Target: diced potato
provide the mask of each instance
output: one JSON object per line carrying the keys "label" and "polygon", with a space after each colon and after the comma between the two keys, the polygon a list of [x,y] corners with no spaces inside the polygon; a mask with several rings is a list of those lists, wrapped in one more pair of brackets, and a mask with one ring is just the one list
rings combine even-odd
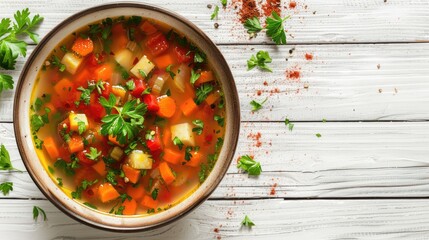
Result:
{"label": "diced potato", "polygon": [[152,70],[155,66],[148,58],[144,55],[139,61],[130,71],[131,73],[140,78],[142,77],[139,70],[143,71],[147,76]]}
{"label": "diced potato", "polygon": [[130,154],[129,156],[128,163],[130,166],[136,169],[151,169],[153,161],[150,155],[147,154],[140,150],[133,150]]}
{"label": "diced potato", "polygon": [[190,123],[182,123],[180,124],[172,125],[171,128],[171,137],[172,141],[175,137],[178,137],[184,145],[193,146],[195,146],[195,139],[194,134],[192,131],[192,127]]}
{"label": "diced potato", "polygon": [[132,66],[134,59],[133,53],[128,49],[123,49],[114,54],[114,58],[116,61],[118,63],[124,68],[128,71]]}
{"label": "diced potato", "polygon": [[77,114],[73,112],[72,111],[69,115],[70,129],[71,131],[75,131],[78,132],[79,128],[79,122],[81,122],[85,125],[85,129],[88,129],[88,125],[89,126],[87,118],[85,114]]}
{"label": "diced potato", "polygon": [[122,157],[124,153],[124,152],[120,147],[116,146],[115,146],[110,153],[110,157],[117,161],[119,161]]}
{"label": "diced potato", "polygon": [[157,96],[159,96],[166,81],[170,76],[167,73],[165,74],[155,76],[154,75],[150,81],[151,85],[151,93]]}
{"label": "diced potato", "polygon": [[75,53],[67,52],[63,57],[61,61],[61,63],[65,65],[66,69],[66,71],[73,75],[76,72],[83,60],[84,59],[80,57],[74,54]]}
{"label": "diced potato", "polygon": [[191,69],[185,64],[181,64],[177,70],[177,74],[175,75],[174,80],[175,86],[182,92],[186,91],[185,90],[185,85],[186,81],[189,81],[191,73]]}

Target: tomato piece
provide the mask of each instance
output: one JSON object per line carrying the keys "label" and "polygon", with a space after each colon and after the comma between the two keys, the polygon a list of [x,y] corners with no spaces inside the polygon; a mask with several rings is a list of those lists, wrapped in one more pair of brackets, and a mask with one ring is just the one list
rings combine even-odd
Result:
{"label": "tomato piece", "polygon": [[169,46],[166,38],[163,33],[158,33],[149,37],[147,41],[146,45],[149,49],[151,52],[153,56],[157,56],[163,53],[167,50]]}
{"label": "tomato piece", "polygon": [[177,46],[174,48],[174,52],[176,56],[178,62],[181,63],[190,63],[194,58],[195,53],[193,52],[189,52],[191,51],[187,48],[179,46]]}
{"label": "tomato piece", "polygon": [[213,135],[211,134],[207,134],[205,137],[205,142],[210,143],[211,143],[213,139]]}
{"label": "tomato piece", "polygon": [[77,153],[77,157],[79,160],[79,164],[81,164],[85,166],[90,166],[96,163],[96,161],[94,161],[88,158],[86,155],[88,152],[87,150],[82,150],[84,151],[81,151]]}
{"label": "tomato piece", "polygon": [[147,94],[143,95],[143,101],[147,106],[147,110],[150,112],[156,113],[159,109],[158,100],[157,102],[157,97],[151,94]]}
{"label": "tomato piece", "polygon": [[107,99],[108,99],[111,92],[111,86],[108,82],[104,82],[104,86],[103,84],[104,89],[101,92],[101,96],[102,96]]}
{"label": "tomato piece", "polygon": [[98,64],[98,60],[95,54],[94,53],[90,53],[92,54],[89,54],[87,58],[88,58],[88,64],[92,66],[97,66]]}
{"label": "tomato piece", "polygon": [[151,140],[146,140],[147,147],[149,148],[152,154],[162,149],[161,139],[160,134],[159,128],[157,127],[152,127],[147,131],[153,131],[155,132]]}
{"label": "tomato piece", "polygon": [[159,190],[158,197],[159,201],[166,202],[170,202],[172,199],[172,195],[170,191],[169,192],[166,188]]}
{"label": "tomato piece", "polygon": [[91,118],[95,121],[100,122],[102,118],[106,115],[106,112],[103,106],[97,101],[96,102],[88,106],[84,111],[84,112],[87,116]]}
{"label": "tomato piece", "polygon": [[142,93],[143,93],[146,88],[146,86],[144,82],[142,81],[144,80],[138,79],[134,79],[135,88],[131,91],[131,95],[137,98],[138,97],[140,97]]}

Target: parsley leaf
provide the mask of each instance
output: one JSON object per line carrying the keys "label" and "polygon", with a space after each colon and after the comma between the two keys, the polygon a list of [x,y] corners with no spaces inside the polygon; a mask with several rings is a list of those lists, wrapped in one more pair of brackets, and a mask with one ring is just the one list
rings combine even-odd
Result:
{"label": "parsley leaf", "polygon": [[9,153],[3,144],[1,144],[0,147],[0,170],[19,170],[17,169],[16,169],[12,166]]}
{"label": "parsley leaf", "polygon": [[160,189],[156,188],[152,191],[151,196],[153,200],[156,200],[158,195],[159,190]]}
{"label": "parsley leaf", "polygon": [[204,122],[200,120],[196,119],[197,120],[193,120],[192,122],[196,127],[192,129],[192,132],[196,132],[198,134],[196,135],[201,135],[203,131],[204,126]]}
{"label": "parsley leaf", "polygon": [[170,75],[173,80],[176,75],[171,69],[171,67],[174,65],[171,64],[166,67],[166,72],[170,74],[168,75]]}
{"label": "parsley leaf", "polygon": [[59,159],[54,163],[54,167],[56,168],[63,169],[66,174],[66,175],[71,176],[75,174],[75,170],[73,170],[79,167],[79,166],[77,158],[72,158],[72,162],[68,163],[64,160],[63,159]]}
{"label": "parsley leaf", "polygon": [[37,222],[39,215],[43,217],[43,221],[47,221],[47,217],[45,211],[41,208],[37,206],[33,206],[33,217],[34,221],[36,221]]}
{"label": "parsley leaf", "polygon": [[64,72],[66,68],[66,66],[65,65],[61,63],[61,61],[56,55],[52,55],[51,62],[52,66],[54,66],[58,67],[60,72]]}
{"label": "parsley leaf", "polygon": [[100,151],[97,150],[99,149],[92,147],[90,147],[90,152],[85,154],[87,158],[94,161],[98,159],[97,158],[101,156],[102,152]]}
{"label": "parsley leaf", "polygon": [[323,136],[319,133],[317,133],[316,136],[317,137],[319,138]]}
{"label": "parsley leaf", "polygon": [[244,226],[251,228],[252,226],[256,226],[255,225],[246,214],[241,224]]}
{"label": "parsley leaf", "polygon": [[209,19],[213,20],[218,17],[219,8],[216,4],[213,12],[211,15],[211,18]]}
{"label": "parsley leaf", "polygon": [[257,66],[262,69],[267,71],[272,72],[272,69],[266,65],[268,64],[266,63],[271,63],[272,61],[271,57],[270,57],[268,52],[260,50],[260,51],[257,52],[256,57],[253,54],[249,60],[247,60],[248,71],[252,69]]}
{"label": "parsley leaf", "polygon": [[192,157],[191,151],[194,149],[190,146],[188,146],[187,148],[186,146],[185,153],[185,159],[186,161],[190,161],[193,156]]}
{"label": "parsley leaf", "polygon": [[220,0],[223,7],[224,5],[224,8],[227,4],[227,0]]}
{"label": "parsley leaf", "polygon": [[289,131],[292,131],[294,126],[294,124],[290,122],[290,121],[287,117],[284,121],[285,125],[288,126]]}
{"label": "parsley leaf", "polygon": [[199,79],[201,75],[200,73],[196,73],[193,69],[191,69],[191,73],[190,82],[193,86],[195,82]]}
{"label": "parsley leaf", "polygon": [[196,99],[194,99],[195,103],[198,105],[199,105],[207,98],[208,94],[212,92],[214,88],[210,83],[206,83],[197,88],[196,95]]}
{"label": "parsley leaf", "polygon": [[238,168],[243,170],[247,172],[249,176],[256,176],[261,174],[262,170],[260,163],[255,161],[254,159],[247,155],[243,155],[245,156],[240,157],[237,167]]}
{"label": "parsley leaf", "polygon": [[0,73],[0,93],[4,90],[13,89],[13,86],[14,82],[12,78],[12,76]]}
{"label": "parsley leaf", "polygon": [[[87,89],[86,89],[82,87],[77,88],[77,90],[81,91],[80,100],[84,102],[84,104],[88,106],[90,103],[90,95],[94,89],[95,87],[95,85],[89,85]],[[78,105],[80,104],[75,104]]]}
{"label": "parsley leaf", "polygon": [[91,208],[96,209],[98,208],[94,205],[88,202],[84,202],[83,204]]}
{"label": "parsley leaf", "polygon": [[290,17],[288,16],[282,19],[274,10],[271,14],[271,17],[267,17],[266,20],[266,27],[267,31],[266,34],[270,37],[271,37],[274,42],[278,45],[282,44],[286,44],[286,36],[283,24],[284,21]]}
{"label": "parsley leaf", "polygon": [[251,101],[250,104],[252,107],[252,111],[257,111],[261,109],[263,104],[266,102],[268,98],[265,99],[265,100],[261,102],[257,102],[254,100]]}
{"label": "parsley leaf", "polygon": [[248,33],[257,33],[261,31],[263,29],[260,22],[259,18],[255,17],[251,18],[248,18],[244,24],[244,26],[247,30]]}
{"label": "parsley leaf", "polygon": [[224,127],[224,120],[226,120],[222,117],[218,115],[214,115],[214,120],[217,121],[218,125],[222,127]]}
{"label": "parsley leaf", "polygon": [[176,135],[173,140],[173,144],[179,147],[180,150],[182,150],[184,144],[182,142]]}
{"label": "parsley leaf", "polygon": [[0,190],[3,194],[4,196],[8,195],[10,191],[13,191],[13,183],[11,182],[3,182],[5,183],[1,183],[0,186]]}

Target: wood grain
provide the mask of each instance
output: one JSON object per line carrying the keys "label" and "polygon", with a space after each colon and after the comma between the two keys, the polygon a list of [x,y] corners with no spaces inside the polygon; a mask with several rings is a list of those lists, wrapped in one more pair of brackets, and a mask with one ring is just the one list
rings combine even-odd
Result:
{"label": "wood grain", "polygon": [[[252,155],[262,164],[263,174],[257,178],[249,178],[246,174],[238,172],[235,161],[231,165],[229,171],[212,197],[233,199],[242,198],[338,198],[361,197],[423,197],[429,195],[429,147],[429,122],[355,123],[326,123],[296,123],[292,133],[281,123],[243,123],[235,159],[242,155]],[[32,182],[27,173],[14,172],[9,174],[0,174],[0,181],[11,181],[15,183],[14,190],[8,197],[13,198],[43,198],[43,196]],[[11,123],[0,124],[0,140],[9,149],[14,166],[20,169],[24,168],[15,144]],[[261,135],[259,140],[255,140],[257,133]],[[316,137],[316,133],[321,133],[321,138]],[[261,146],[256,148],[258,141]]]}
{"label": "wood grain", "polygon": [[[291,19],[287,21],[285,26],[288,31],[288,41],[293,44],[308,43],[334,43],[401,42],[414,42],[429,41],[429,17],[427,13],[429,9],[429,3],[424,0],[390,0],[385,2],[381,0],[332,0],[328,1],[312,0],[297,0],[297,7],[293,9],[288,9],[290,0],[282,0],[283,15],[290,15]],[[208,4],[220,5],[219,1],[205,0],[184,0],[180,1],[160,0],[152,3],[174,11],[184,16],[206,32],[216,43],[222,44],[253,43],[273,43],[262,34],[255,39],[250,39],[238,19],[237,10],[233,9],[235,5],[240,9],[240,4],[230,4],[237,1],[228,1],[229,5],[225,10],[221,8],[217,21],[209,20],[213,9],[206,8]],[[32,0],[21,1],[11,0],[3,0],[0,9],[0,17],[11,16],[17,10],[28,7],[32,12],[38,13],[46,18],[38,33],[43,36],[60,22],[69,16],[79,11],[93,6],[112,1],[94,0],[90,1],[78,0],[74,1]],[[221,25],[218,29],[213,28],[215,21]]]}
{"label": "wood grain", "polygon": [[[426,78],[429,74],[429,44],[422,43],[418,44],[384,44],[370,45],[366,44],[354,45],[302,45],[277,47],[273,46],[220,46],[221,50],[233,71],[240,97],[243,121],[283,121],[285,117],[297,121],[319,121],[323,119],[339,121],[380,120],[422,120],[429,119],[429,82]],[[272,68],[274,72],[270,73],[257,70],[247,71],[246,60],[258,50],[268,50],[273,58]],[[0,122],[12,122],[13,91],[5,91],[0,97]],[[268,100],[261,111],[252,113],[249,102],[254,99],[262,102],[268,96]],[[19,77],[25,59],[20,58],[17,64],[16,70],[11,72],[15,80]],[[287,71],[300,70],[300,79],[287,78]],[[311,62],[305,59],[305,53],[313,54],[314,58]],[[243,51],[247,54],[236,54]],[[293,48],[292,55],[288,52]]]}
{"label": "wood grain", "polygon": [[[0,203],[0,230],[3,236],[10,240],[26,239],[31,235],[33,240],[60,239],[66,240],[79,239],[104,239],[108,240],[119,239],[221,239],[379,239],[425,239],[429,237],[429,208],[426,200],[315,200],[311,201],[301,200],[294,201],[272,200],[244,201],[207,201],[196,210],[176,223],[159,229],[141,233],[134,233],[128,234],[107,232],[85,226],[73,220],[66,216],[47,201],[25,200],[8,200],[2,199]],[[32,219],[32,212],[33,204],[42,207],[47,213],[48,221],[34,223]],[[247,214],[256,225],[251,229],[241,227],[241,222]]]}

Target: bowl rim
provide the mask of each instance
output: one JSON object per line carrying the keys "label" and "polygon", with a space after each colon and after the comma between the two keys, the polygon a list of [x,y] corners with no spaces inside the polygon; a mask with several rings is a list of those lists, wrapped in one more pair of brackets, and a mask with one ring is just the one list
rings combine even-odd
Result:
{"label": "bowl rim", "polygon": [[[118,232],[134,232],[151,230],[165,226],[181,218],[190,213],[203,203],[212,194],[226,174],[234,156],[237,147],[241,122],[239,98],[233,75],[224,57],[214,42],[199,28],[189,20],[174,12],[158,6],[146,3],[127,1],[129,2],[116,2],[99,5],[84,9],[66,18],[47,33],[37,45],[26,61],[22,69],[15,91],[13,110],[13,121],[15,138],[21,158],[26,169],[33,181],[43,194],[50,202],[64,213],[73,219],[83,224],[103,230]],[[136,8],[159,12],[172,18],[188,27],[198,35],[214,50],[215,56],[222,65],[222,69],[226,75],[224,78],[231,82],[228,86],[231,102],[228,103],[228,112],[227,119],[231,119],[232,131],[230,131],[230,144],[228,147],[229,151],[225,153],[225,165],[221,166],[216,162],[214,169],[218,166],[220,176],[213,179],[212,183],[208,186],[202,194],[184,207],[183,211],[167,219],[155,221],[151,224],[132,228],[126,228],[109,225],[91,220],[82,216],[78,212],[65,207],[54,195],[50,196],[42,185],[43,180],[39,182],[38,174],[31,168],[28,155],[24,148],[25,142],[23,138],[26,133],[22,132],[20,121],[18,121],[19,116],[20,102],[25,79],[30,69],[30,67],[37,57],[38,53],[42,50],[51,38],[57,34],[60,29],[83,16],[89,15],[99,11],[107,10],[113,8]],[[224,146],[219,154],[223,152],[226,148]],[[228,117],[231,114],[235,115],[232,118]],[[97,212],[97,217],[103,216]],[[195,194],[192,193],[188,198]],[[30,99],[31,95],[26,97]],[[221,84],[225,85],[225,81]],[[157,214],[150,216],[157,216]],[[197,189],[201,188],[200,185]]]}

